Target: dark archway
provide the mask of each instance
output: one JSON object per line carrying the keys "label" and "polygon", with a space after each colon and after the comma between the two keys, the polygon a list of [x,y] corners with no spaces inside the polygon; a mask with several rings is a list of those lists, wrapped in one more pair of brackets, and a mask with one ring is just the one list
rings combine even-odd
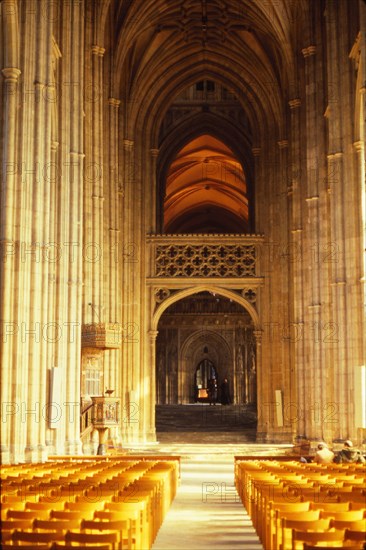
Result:
{"label": "dark archway", "polygon": [[213,378],[217,380],[218,376],[217,370],[213,362],[206,358],[201,360],[197,367],[195,371],[194,382],[194,389],[197,402],[209,402],[209,380]]}

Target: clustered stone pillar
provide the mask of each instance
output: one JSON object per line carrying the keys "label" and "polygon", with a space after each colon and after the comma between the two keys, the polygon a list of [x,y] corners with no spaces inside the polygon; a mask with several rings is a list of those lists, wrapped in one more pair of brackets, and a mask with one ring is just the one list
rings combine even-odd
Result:
{"label": "clustered stone pillar", "polygon": [[[5,364],[12,365],[16,364],[18,338],[16,328],[17,311],[19,304],[15,298],[15,289],[19,287],[19,283],[15,281],[16,273],[19,282],[19,271],[15,268],[18,264],[15,253],[15,243],[19,242],[18,229],[16,222],[16,214],[19,207],[17,203],[17,178],[15,169],[16,163],[16,140],[18,91],[18,81],[21,71],[15,67],[2,68],[3,84],[3,108],[2,131],[7,130],[7,140],[3,141],[2,159],[4,174],[1,187],[1,199],[2,217],[0,226],[2,247],[1,258],[2,275],[1,280],[1,319],[3,323],[1,338],[1,361],[2,367],[1,401],[6,422],[2,417],[2,435],[1,458],[4,463],[9,462],[16,452],[14,438],[16,427],[15,423],[16,413],[19,403],[16,397],[16,372],[14,368],[4,368]],[[8,31],[12,23],[8,22]]]}
{"label": "clustered stone pillar", "polygon": [[[107,277],[108,283],[104,289],[104,302],[106,306],[106,318],[115,325],[116,346],[122,347],[121,302],[120,283],[122,259],[121,255],[120,242],[121,235],[119,210],[120,194],[120,188],[118,154],[118,117],[120,101],[114,98],[108,98],[109,142],[109,152],[108,161],[109,181],[104,183],[108,192],[105,211],[108,215],[108,220],[103,221],[106,232],[104,250],[105,273]],[[120,357],[120,350],[109,350],[104,357],[104,367],[105,385],[114,390],[118,396],[120,391],[119,361]]]}
{"label": "clustered stone pillar", "polygon": [[62,113],[69,113],[65,120],[59,120],[64,138],[61,155],[63,170],[62,184],[67,188],[64,195],[65,202],[61,206],[65,224],[67,242],[78,245],[70,250],[66,265],[67,289],[64,294],[66,301],[64,305],[68,326],[66,348],[64,348],[63,367],[66,384],[65,399],[65,415],[63,424],[65,431],[64,451],[68,454],[77,454],[81,452],[80,429],[80,393],[81,363],[80,359],[81,337],[83,267],[83,234],[82,230],[83,210],[84,142],[84,122],[83,118],[84,90],[83,64],[84,60],[84,3],[62,3],[64,20],[73,22],[70,29],[66,26],[62,26],[61,50],[63,54],[63,70],[62,75],[65,83],[72,83],[72,86],[64,86],[62,97]]}
{"label": "clustered stone pillar", "polygon": [[122,293],[123,315],[122,321],[123,331],[122,352],[121,395],[125,408],[125,420],[123,424],[124,438],[126,442],[138,440],[143,418],[143,413],[140,400],[143,387],[140,382],[141,372],[139,360],[139,349],[141,340],[140,311],[140,290],[139,286],[140,254],[139,242],[136,237],[136,231],[141,229],[132,223],[134,219],[140,219],[141,212],[137,213],[138,207],[137,195],[138,191],[135,184],[135,153],[133,140],[123,139],[123,176],[124,184],[122,230],[123,239],[122,246]]}
{"label": "clustered stone pillar", "polygon": [[[316,47],[311,45],[302,50],[305,61],[306,103],[305,119],[307,135],[312,135],[312,139],[307,146],[306,169],[306,179],[305,216],[307,213],[306,225],[304,236],[304,252],[309,255],[314,245],[318,246],[321,239],[321,223],[325,224],[326,220],[319,221],[320,209],[319,170],[318,161],[320,144],[318,139],[319,131],[318,104],[316,53]],[[304,328],[306,332],[306,346],[312,362],[311,370],[306,366],[307,373],[304,390],[306,393],[308,406],[303,410],[299,411],[299,416],[304,418],[306,433],[311,437],[316,437],[315,428],[312,416],[315,407],[323,402],[323,389],[320,376],[322,364],[320,348],[322,343],[315,340],[312,336],[322,319],[322,305],[319,270],[316,265],[314,269],[308,268],[307,283],[304,290],[304,303],[305,309]],[[314,258],[308,256],[308,262]]]}
{"label": "clustered stone pillar", "polygon": [[305,431],[304,417],[302,413],[305,409],[305,388],[306,372],[304,350],[305,343],[304,336],[303,274],[305,261],[304,255],[303,238],[302,178],[301,155],[301,122],[300,113],[301,101],[298,97],[289,101],[291,113],[291,162],[292,170],[290,187],[288,191],[290,203],[290,233],[292,240],[295,257],[290,266],[293,290],[292,295],[294,307],[293,316],[294,328],[294,340],[293,344],[295,371],[295,389],[292,395],[292,403],[296,406],[288,408],[291,413],[290,420],[297,435],[304,437]]}
{"label": "clustered stone pillar", "polygon": [[364,213],[360,212],[360,204],[364,187],[364,179],[359,180],[360,172],[355,157],[353,143],[356,137],[364,135],[364,128],[358,133],[359,121],[354,120],[355,105],[350,101],[354,95],[356,82],[344,76],[354,72],[349,55],[356,36],[350,31],[349,20],[350,16],[346,3],[329,3],[325,16],[327,37],[328,127],[328,166],[327,181],[329,192],[329,214],[332,240],[334,246],[330,277],[331,295],[334,317],[333,321],[336,332],[337,344],[334,349],[332,375],[337,391],[333,404],[333,422],[337,428],[332,430],[336,439],[357,438],[356,413],[355,406],[361,406],[355,400],[355,392],[359,391],[355,384],[356,375],[365,363],[365,325],[360,306],[364,301],[364,267],[360,251],[364,240]]}

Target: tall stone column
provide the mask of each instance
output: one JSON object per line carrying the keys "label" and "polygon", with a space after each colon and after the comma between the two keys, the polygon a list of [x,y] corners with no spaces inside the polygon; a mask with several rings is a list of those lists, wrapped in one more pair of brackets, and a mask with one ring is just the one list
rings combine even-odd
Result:
{"label": "tall stone column", "polygon": [[[312,45],[302,50],[305,61],[306,101],[306,132],[308,136],[312,135],[312,139],[307,148],[306,169],[306,194],[307,224],[304,243],[306,251],[312,248],[314,242],[318,244],[319,234],[319,203],[317,151],[318,145],[317,137],[316,70],[316,47]],[[304,411],[307,436],[312,437],[313,431],[311,414],[312,406],[321,399],[321,388],[320,383],[317,379],[320,368],[320,357],[318,352],[319,342],[312,337],[308,329],[318,326],[321,318],[321,311],[319,281],[319,275],[317,270],[307,268],[305,294],[306,313],[305,327],[306,335],[306,350],[312,362],[312,368],[308,369],[308,375],[306,379],[306,392],[311,401]]]}
{"label": "tall stone column", "polygon": [[[260,209],[262,202],[263,193],[259,188],[256,192],[255,211],[255,217],[256,223],[255,232],[260,233],[264,230],[259,226],[261,218],[260,213]],[[260,161],[261,149],[260,147],[252,147],[252,151],[254,162],[254,170],[255,178],[256,182],[261,180],[261,165]]]}
{"label": "tall stone column", "polygon": [[82,227],[83,213],[84,139],[84,78],[83,74],[84,58],[84,2],[62,3],[62,20],[72,21],[72,26],[63,25],[60,48],[62,52],[62,79],[63,88],[61,112],[68,115],[60,121],[62,141],[62,148],[60,152],[63,171],[63,201],[61,207],[62,215],[65,219],[63,243],[67,242],[65,271],[66,279],[63,283],[63,302],[65,317],[67,321],[65,344],[63,351],[63,366],[67,383],[64,392],[64,407],[63,428],[65,432],[64,453],[69,454],[77,454],[81,453],[80,428],[80,415],[81,337],[83,266],[83,231]]}
{"label": "tall stone column", "polygon": [[296,260],[296,252],[290,231],[291,223],[291,201],[288,194],[289,182],[291,181],[290,160],[289,143],[287,139],[278,140],[279,154],[279,166],[278,179],[281,183],[278,199],[278,216],[283,218],[280,227],[279,239],[282,259],[277,280],[278,290],[277,301],[281,320],[283,324],[281,342],[281,358],[279,367],[273,374],[273,380],[281,380],[276,389],[280,389],[282,393],[282,404],[276,406],[282,406],[283,426],[277,426],[277,430],[286,441],[292,438],[292,425],[290,419],[286,413],[288,406],[292,404],[294,398],[293,375],[294,363],[293,350],[294,330],[291,322],[292,316],[291,306],[293,299],[291,280],[291,273],[293,264]]}
{"label": "tall stone column", "polygon": [[1,357],[0,364],[9,366],[1,369],[2,436],[1,453],[1,462],[6,463],[14,460],[15,430],[15,416],[19,416],[20,400],[16,398],[16,381],[15,377],[17,360],[16,350],[19,330],[19,323],[16,313],[15,288],[18,286],[15,279],[19,279],[19,265],[16,258],[19,254],[19,246],[18,233],[16,225],[17,206],[16,145],[17,113],[18,93],[18,80],[21,73],[20,69],[13,67],[2,68],[3,84],[3,112],[1,133],[8,138],[2,141],[3,147],[1,153],[2,163],[1,186],[1,211],[0,238],[1,242],[0,269],[0,287]]}
{"label": "tall stone column", "polygon": [[156,178],[156,172],[157,160],[159,153],[159,149],[153,147],[150,151],[150,178],[151,182],[149,186],[147,186],[149,190],[148,202],[149,206],[149,222],[148,224],[147,233],[156,232],[157,223],[156,214],[156,210],[157,206],[156,201],[156,193],[152,191],[158,188]]}
{"label": "tall stone column", "polygon": [[[333,433],[335,440],[356,437],[355,412],[354,403],[356,371],[364,361],[364,348],[365,323],[361,303],[360,280],[364,275],[364,268],[360,259],[360,251],[365,239],[361,237],[362,217],[359,205],[361,199],[360,192],[365,181],[359,181],[360,172],[355,161],[353,146],[355,128],[354,119],[355,104],[349,100],[354,94],[357,77],[349,57],[351,44],[356,40],[350,25],[352,17],[347,4],[328,1],[326,12],[328,104],[327,112],[328,126],[328,166],[327,181],[329,192],[329,213],[332,241],[334,245],[334,261],[332,262],[330,275],[334,316],[333,322],[336,330],[337,344],[335,348],[332,375],[336,385],[336,396],[334,400],[335,418]],[[362,8],[360,14],[362,19]]]}
{"label": "tall stone column", "polygon": [[253,334],[256,344],[256,364],[257,386],[257,412],[258,416],[257,431],[257,441],[266,440],[271,420],[270,416],[270,412],[267,406],[263,403],[263,399],[262,397],[265,377],[263,361],[262,346],[262,340],[263,334],[262,330],[254,330]]}
{"label": "tall stone column", "polygon": [[[139,354],[141,339],[140,312],[139,301],[140,297],[139,290],[140,281],[136,280],[140,267],[140,255],[139,240],[135,231],[140,230],[141,214],[138,210],[138,202],[135,178],[135,161],[134,140],[123,139],[124,159],[123,167],[124,181],[122,241],[122,303],[123,307],[122,330],[122,364],[121,377],[122,397],[128,411],[126,423],[123,427],[124,433],[124,440],[131,441],[138,441],[142,425],[143,413],[141,402],[141,395],[143,384],[141,377]],[[138,422],[135,422],[135,410],[138,415]]]}
{"label": "tall stone column", "polygon": [[146,434],[149,441],[155,441],[156,437],[155,418],[156,390],[156,340],[158,335],[158,331],[150,330],[148,333],[149,352],[147,356],[147,364],[150,366],[148,376],[146,382],[148,384],[150,397],[149,401],[150,403],[150,409],[145,411],[146,417],[146,426],[147,430]]}
{"label": "tall stone column", "polygon": [[103,173],[103,117],[102,100],[103,78],[103,58],[105,49],[94,44],[91,49],[91,92],[86,99],[86,118],[87,134],[85,146],[84,191],[84,207],[87,214],[84,218],[84,230],[85,234],[84,247],[84,323],[100,323],[104,321],[103,270],[103,216],[104,204]]}
{"label": "tall stone column", "polygon": [[321,268],[318,263],[318,252],[325,244],[327,226],[326,215],[324,211],[324,194],[319,181],[323,170],[320,164],[323,123],[319,116],[320,112],[320,98],[317,84],[319,76],[318,72],[319,66],[316,46],[311,45],[302,50],[305,61],[306,109],[305,115],[306,127],[306,135],[312,137],[307,141],[306,158],[306,186],[305,209],[307,216],[303,236],[303,252],[306,256],[304,276],[304,327],[305,353],[311,362],[311,368],[307,368],[307,375],[305,379],[305,392],[308,397],[306,407],[298,413],[304,417],[306,434],[309,439],[316,439],[322,438],[322,427],[318,417],[318,411],[327,400],[327,386],[325,382],[325,374],[323,344],[321,336],[321,330],[325,313],[324,309],[326,282],[322,277]]}
{"label": "tall stone column", "polygon": [[[17,316],[23,329],[16,364],[17,376],[21,375],[22,382],[17,389],[23,408],[20,424],[16,427],[15,433],[22,432],[25,440],[19,447],[26,461],[44,460],[46,454],[45,439],[47,420],[45,405],[47,398],[47,376],[50,333],[54,328],[47,322],[48,308],[48,294],[43,282],[48,280],[49,263],[45,253],[45,246],[49,241],[50,194],[47,172],[50,161],[51,137],[51,104],[47,99],[46,91],[49,82],[52,62],[51,24],[52,16],[52,6],[48,17],[43,17],[46,2],[40,1],[34,5],[34,10],[28,11],[25,5],[20,5],[21,58],[24,62],[23,71],[23,100],[20,107],[22,122],[22,129],[17,158],[21,171],[21,205],[18,212],[19,235],[24,247],[25,254],[19,265],[19,271],[22,282],[16,291],[19,301],[19,308]],[[38,40],[36,53],[36,35]]]}
{"label": "tall stone column", "polygon": [[303,276],[304,271],[303,218],[302,186],[303,182],[301,163],[301,146],[300,142],[301,130],[301,120],[300,113],[301,101],[298,97],[289,101],[291,113],[291,181],[288,190],[289,199],[291,203],[290,222],[290,233],[293,246],[293,260],[290,265],[291,270],[290,285],[292,289],[293,317],[293,340],[294,360],[296,372],[294,376],[295,386],[292,392],[289,419],[298,437],[305,438],[305,430],[304,416],[306,397],[306,373],[304,345]]}
{"label": "tall stone column", "polygon": [[[115,325],[115,343],[117,347],[122,345],[121,332],[122,328],[121,317],[121,294],[120,285],[122,257],[120,249],[121,230],[120,232],[121,221],[119,213],[121,184],[119,177],[118,140],[118,118],[120,101],[114,98],[108,98],[108,118],[109,122],[108,133],[109,150],[108,163],[104,161],[105,171],[109,173],[109,178],[104,183],[106,190],[106,204],[105,210],[108,215],[104,222],[105,235],[104,246],[104,252],[105,272],[108,282],[104,289],[104,301],[106,305],[105,320]],[[115,390],[118,396],[120,391],[119,361],[121,355],[119,350],[109,350],[104,353],[104,385]]]}

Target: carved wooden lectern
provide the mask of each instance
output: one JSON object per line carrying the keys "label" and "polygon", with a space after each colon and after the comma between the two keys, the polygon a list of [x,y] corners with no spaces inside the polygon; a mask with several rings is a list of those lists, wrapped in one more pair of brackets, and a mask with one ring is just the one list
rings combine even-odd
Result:
{"label": "carved wooden lectern", "polygon": [[115,397],[107,396],[92,396],[93,408],[92,418],[93,426],[98,430],[99,436],[99,443],[97,453],[98,455],[102,455],[106,454],[106,436],[109,428],[118,426],[120,417],[120,399]]}

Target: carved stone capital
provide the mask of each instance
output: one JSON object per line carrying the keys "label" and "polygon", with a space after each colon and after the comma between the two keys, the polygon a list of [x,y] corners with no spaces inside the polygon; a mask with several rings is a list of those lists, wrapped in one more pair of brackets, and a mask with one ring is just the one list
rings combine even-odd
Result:
{"label": "carved stone capital", "polygon": [[262,330],[254,330],[253,333],[254,336],[256,341],[257,346],[261,345],[262,340],[263,332]]}
{"label": "carved stone capital", "polygon": [[361,140],[353,143],[353,145],[357,153],[361,153],[364,149],[364,142],[365,141]]}
{"label": "carved stone capital", "polygon": [[288,102],[291,110],[298,108],[301,106],[301,100],[298,98],[294,98]]}
{"label": "carved stone capital", "polygon": [[148,335],[151,342],[151,344],[155,343],[157,337],[159,333],[159,331],[155,330],[150,330],[149,332],[148,330]]}
{"label": "carved stone capital", "polygon": [[98,57],[103,57],[105,52],[105,48],[102,47],[97,45],[93,45],[91,49],[92,50],[92,54],[95,55],[100,56]]}
{"label": "carved stone capital", "polygon": [[315,55],[316,51],[316,46],[312,45],[306,48],[302,49],[302,53],[305,58]]}
{"label": "carved stone capital", "polygon": [[9,67],[7,68],[3,68],[1,72],[2,72],[3,76],[4,76],[5,82],[12,82],[16,83],[21,73],[20,69]]}
{"label": "carved stone capital", "polygon": [[118,99],[110,97],[109,99],[108,97],[108,102],[110,106],[117,108],[118,108],[121,102]]}
{"label": "carved stone capital", "polygon": [[134,146],[134,142],[133,140],[125,139],[123,141],[123,145],[125,150],[128,151],[132,150]]}

